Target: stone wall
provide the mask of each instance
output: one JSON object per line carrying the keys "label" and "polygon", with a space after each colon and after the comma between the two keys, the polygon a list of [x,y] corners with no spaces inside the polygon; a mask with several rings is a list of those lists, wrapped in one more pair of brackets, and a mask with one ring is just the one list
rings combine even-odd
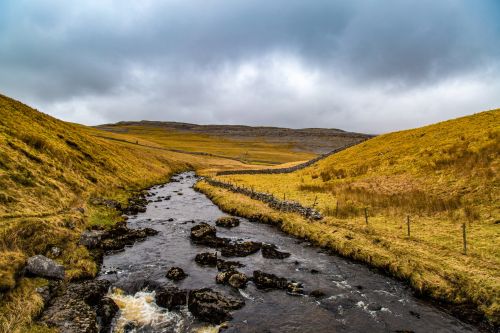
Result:
{"label": "stone wall", "polygon": [[252,191],[254,190],[240,187],[227,183],[211,179],[212,178],[202,178],[210,185],[226,189],[232,192],[245,195],[253,199],[258,200],[265,203],[272,208],[280,211],[297,213],[307,218],[318,220],[322,219],[322,215],[317,211],[313,208],[309,207],[305,207],[298,203],[293,201],[283,201],[276,198],[270,194]]}
{"label": "stone wall", "polygon": [[233,170],[221,171],[216,173],[217,176],[229,175],[244,174],[279,174],[295,172],[295,171],[303,169],[313,164],[334,154],[344,150],[365,141],[366,139],[360,141],[337,148],[326,154],[321,155],[315,158],[308,161],[291,167],[283,168],[270,169],[250,170]]}

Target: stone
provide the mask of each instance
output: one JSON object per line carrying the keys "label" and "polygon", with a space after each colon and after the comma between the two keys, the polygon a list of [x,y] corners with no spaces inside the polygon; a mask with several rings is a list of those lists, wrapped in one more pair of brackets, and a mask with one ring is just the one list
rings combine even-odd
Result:
{"label": "stone", "polygon": [[113,320],[119,309],[118,305],[109,297],[103,297],[99,303],[96,310],[97,318],[100,329],[100,332],[109,332],[111,329],[111,325]]}
{"label": "stone", "polygon": [[258,289],[286,289],[288,284],[287,279],[279,277],[273,274],[267,273],[258,270],[253,272],[253,281]]}
{"label": "stone", "polygon": [[290,253],[278,251],[276,245],[270,244],[262,244],[262,248],[261,249],[262,255],[264,258],[273,259],[283,259],[288,257],[291,255]]}
{"label": "stone", "polygon": [[169,269],[166,275],[167,278],[174,281],[179,281],[187,277],[187,275],[182,268],[177,267],[173,267]]}
{"label": "stone", "polygon": [[99,248],[103,236],[106,232],[102,230],[92,230],[90,231],[84,231],[80,237],[79,244],[84,246],[88,248],[89,249]]}
{"label": "stone", "polygon": [[200,320],[214,324],[219,324],[232,318],[229,311],[238,309],[245,305],[243,300],[225,296],[220,293],[208,288],[193,290],[189,292],[188,301],[188,309],[194,316]]}
{"label": "stone", "polygon": [[286,288],[288,293],[292,295],[303,295],[304,293],[303,287],[302,283],[293,281],[291,281],[287,283],[287,287]]}
{"label": "stone", "polygon": [[216,226],[218,226],[228,228],[232,228],[237,226],[240,224],[240,220],[238,218],[229,216],[223,216],[225,217],[221,217],[216,220]]}
{"label": "stone", "polygon": [[228,261],[220,259],[217,259],[217,263],[216,266],[219,271],[223,271],[230,270],[237,268],[244,267],[245,265],[237,261]]}
{"label": "stone", "polygon": [[205,252],[204,253],[200,253],[196,255],[195,260],[195,262],[201,265],[215,267],[217,264],[217,253],[213,253]]}
{"label": "stone", "polygon": [[314,290],[313,290],[308,294],[312,297],[316,298],[320,298],[325,296],[325,294],[322,290],[318,289]]}
{"label": "stone", "polygon": [[216,231],[215,227],[211,226],[208,224],[204,222],[192,227],[190,236],[194,243],[195,242],[202,242],[208,238],[216,237]]}
{"label": "stone", "polygon": [[165,308],[169,310],[175,309],[181,306],[186,305],[187,301],[187,291],[178,289],[177,287],[161,287],[155,288],[156,298],[156,304],[161,307]]}
{"label": "stone", "polygon": [[48,278],[57,279],[64,279],[65,275],[65,271],[64,266],[58,264],[53,260],[46,257],[42,255],[36,255],[29,258],[27,262],[26,271],[31,274],[37,276]]}
{"label": "stone", "polygon": [[245,241],[243,242],[231,242],[221,249],[221,254],[226,257],[243,257],[257,252],[261,249],[262,243],[258,242],[250,241]]}

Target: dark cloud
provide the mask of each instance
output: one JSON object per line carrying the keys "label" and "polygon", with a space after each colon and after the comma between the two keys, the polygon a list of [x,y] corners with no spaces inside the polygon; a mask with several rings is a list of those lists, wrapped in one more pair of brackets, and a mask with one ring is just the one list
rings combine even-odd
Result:
{"label": "dark cloud", "polygon": [[90,124],[130,119],[149,119],[228,123],[267,124],[297,127],[325,126],[376,132],[408,127],[499,106],[500,67],[500,4],[493,0],[472,3],[466,0],[370,0],[338,1],[260,0],[124,1],[102,0],[71,2],[60,0],[0,1],[0,90],[61,118]]}

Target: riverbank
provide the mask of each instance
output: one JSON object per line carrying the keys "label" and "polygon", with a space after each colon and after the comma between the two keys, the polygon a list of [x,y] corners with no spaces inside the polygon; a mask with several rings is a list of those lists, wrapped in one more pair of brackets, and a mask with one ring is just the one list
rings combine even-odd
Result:
{"label": "riverbank", "polygon": [[498,288],[485,286],[480,276],[485,272],[469,270],[464,272],[442,262],[440,255],[433,253],[417,242],[398,243],[382,237],[369,226],[363,225],[356,227],[328,218],[315,221],[306,219],[298,214],[281,212],[274,210],[263,203],[224,189],[212,186],[205,182],[199,182],[195,188],[204,193],[225,212],[266,223],[278,225],[283,231],[298,237],[307,239],[322,247],[330,249],[342,256],[365,263],[409,284],[419,297],[433,300],[455,315],[486,330],[494,331],[498,329]]}

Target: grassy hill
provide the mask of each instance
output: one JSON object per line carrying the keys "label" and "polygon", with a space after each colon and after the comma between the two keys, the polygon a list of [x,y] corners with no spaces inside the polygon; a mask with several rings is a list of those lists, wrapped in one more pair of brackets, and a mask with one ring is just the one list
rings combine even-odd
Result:
{"label": "grassy hill", "polygon": [[[323,160],[312,166],[290,174],[270,175],[241,175],[219,176],[220,180],[264,192],[270,192],[276,197],[299,202],[306,206],[314,205],[325,217],[321,222],[314,222],[276,212],[269,212],[269,219],[286,221],[283,227],[287,231],[300,236],[306,236],[345,255],[381,268],[400,278],[408,280],[417,291],[454,304],[472,303],[492,321],[500,322],[500,181],[498,173],[500,145],[500,110],[493,110],[416,129],[381,135]],[[236,210],[243,215],[252,215],[254,211],[267,209],[259,203],[201,183],[200,187],[228,210]],[[465,224],[468,242],[467,256],[463,254],[463,228]],[[410,218],[411,236],[407,236],[407,222]],[[365,209],[368,216],[368,224],[365,219]]]}
{"label": "grassy hill", "polygon": [[[0,95],[0,332],[27,332],[31,318],[40,310],[41,300],[33,288],[47,282],[39,279],[17,278],[28,257],[35,254],[43,254],[53,258],[50,249],[55,246],[61,248],[63,255],[55,259],[66,267],[68,280],[91,276],[96,273],[96,265],[85,248],[76,244],[82,231],[92,225],[110,225],[121,219],[115,211],[90,204],[89,199],[94,196],[112,198],[125,203],[134,190],[142,189],[156,183],[165,182],[174,173],[186,170],[195,170],[201,174],[211,174],[216,170],[227,169],[256,168],[260,166],[246,164],[230,156],[205,155],[173,151],[173,147],[160,140],[156,142],[128,134],[116,134],[80,125],[63,122],[33,109],[19,102]],[[297,154],[294,158],[290,158],[294,153],[280,145],[266,144],[270,163],[278,163],[283,155],[288,155],[287,160],[301,160],[313,154]],[[191,135],[184,148],[190,151],[204,152],[202,136]],[[176,136],[178,141],[182,143],[183,137]],[[273,158],[273,149],[277,157]]]}
{"label": "grassy hill", "polygon": [[326,153],[336,148],[352,143],[361,141],[370,136],[363,134],[346,132],[338,129],[296,129],[269,127],[257,127],[230,125],[200,125],[170,122],[146,121],[139,122],[120,122],[96,127],[113,133],[128,134],[172,148],[189,151],[195,151],[203,146],[203,151],[216,155],[234,158],[246,163],[270,165],[280,163],[286,163],[301,160],[308,160],[319,154]]}

